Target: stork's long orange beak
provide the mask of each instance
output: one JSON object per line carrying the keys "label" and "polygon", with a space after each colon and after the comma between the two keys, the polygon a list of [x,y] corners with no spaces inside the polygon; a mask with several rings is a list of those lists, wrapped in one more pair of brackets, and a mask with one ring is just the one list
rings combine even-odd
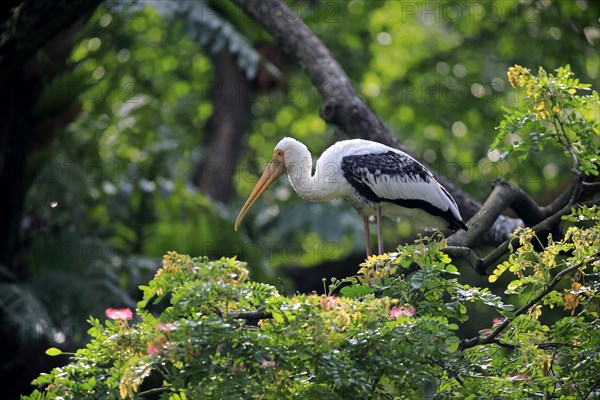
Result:
{"label": "stork's long orange beak", "polygon": [[268,165],[248,198],[239,213],[236,220],[234,228],[237,231],[243,219],[248,211],[264,191],[279,177],[283,174],[286,170],[282,155],[276,153]]}

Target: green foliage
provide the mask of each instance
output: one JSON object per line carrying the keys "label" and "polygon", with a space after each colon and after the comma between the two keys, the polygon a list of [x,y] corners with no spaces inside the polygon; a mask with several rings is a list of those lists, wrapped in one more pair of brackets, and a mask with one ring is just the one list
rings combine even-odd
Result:
{"label": "green foliage", "polygon": [[[352,285],[340,288],[341,295],[352,297],[362,297],[366,293],[372,293],[378,296],[387,296],[398,299],[401,304],[419,304],[417,312],[439,316],[464,322],[468,321],[466,303],[479,302],[492,307],[501,314],[510,313],[513,307],[502,302],[499,296],[490,293],[489,289],[460,284],[455,276],[459,275],[458,270],[451,262],[450,258],[442,251],[446,246],[444,239],[433,240],[425,238],[417,241],[412,245],[399,246],[397,253],[388,253],[378,256],[371,256],[358,270],[359,275],[341,280],[333,279],[330,290],[335,290],[341,285],[347,283]],[[404,275],[402,279],[398,279],[399,274]]]}
{"label": "green foliage", "polygon": [[[498,358],[498,350],[490,347],[468,349],[465,356],[480,363],[481,372],[491,373],[504,369],[516,380],[523,383],[522,390],[530,396],[535,395],[562,398],[586,398],[592,394],[597,395],[599,386],[597,379],[600,368],[598,353],[600,338],[599,300],[600,280],[600,207],[575,209],[570,216],[563,218],[578,224],[569,227],[563,240],[556,241],[550,236],[544,242],[528,228],[515,232],[513,243],[518,241],[518,246],[512,244],[509,259],[495,269],[489,279],[492,283],[508,271],[517,279],[508,283],[504,293],[518,294],[520,299],[531,299],[546,292],[544,297],[511,322],[508,328],[501,334],[500,339],[517,346],[514,351],[506,351]],[[547,290],[555,270],[564,271],[569,268],[574,270],[558,289]],[[545,310],[561,307],[567,313],[560,318],[546,317],[552,323],[544,323]],[[490,393],[508,393],[498,385],[498,390],[490,387]]]}
{"label": "green foliage", "polygon": [[[534,247],[540,240],[527,229],[514,234],[520,245],[512,248],[507,268],[496,269],[494,279],[509,270],[518,280],[505,287],[506,293],[530,291],[526,299],[547,288],[554,270],[575,266],[564,289],[548,291],[547,295],[516,316],[513,306],[488,290],[459,282],[460,274],[444,252],[445,240],[440,236],[419,239],[412,245],[400,246],[397,252],[368,258],[355,276],[331,282],[328,295],[281,295],[273,286],[249,280],[246,264],[231,257],[213,261],[168,252],[153,280],[141,287],[143,294],[133,324],[123,318],[103,323],[91,317],[90,343],[73,355],[71,363],[41,376],[32,383],[40,388],[23,399],[132,398],[148,393],[160,393],[160,399],[187,398],[227,399],[248,398],[274,399],[287,398],[418,398],[435,394],[440,398],[471,398],[474,392],[517,399],[534,397],[579,398],[598,391],[600,324],[598,314],[600,282],[600,207],[577,210],[567,219],[573,222],[562,241],[550,240],[540,252]],[[473,334],[465,329],[479,324],[481,338],[502,326],[497,343],[482,345],[460,350],[461,340]],[[487,307],[505,318],[489,324],[480,321],[470,325],[466,323],[477,308]],[[563,306],[567,313],[551,324],[544,323],[544,309]],[[49,349],[48,354],[60,354],[60,349]],[[162,308],[158,315],[150,311]]]}
{"label": "green foliage", "polygon": [[[245,264],[233,259],[210,261],[170,253],[163,259],[163,267],[143,290],[145,294],[136,311],[140,322],[131,325],[125,320],[109,321],[104,325],[94,318],[90,319],[92,340],[87,347],[78,351],[71,364],[39,377],[34,384],[46,387],[44,398],[129,398],[142,391],[141,386],[146,378],[164,388],[163,399],[175,394],[193,398],[311,398],[318,395],[328,398],[344,398],[375,393],[390,397],[390,393],[416,393],[424,386],[445,375],[442,362],[456,346],[455,326],[441,315],[389,316],[398,299],[368,295],[360,299],[313,295],[281,296],[273,286],[249,281]],[[164,302],[168,298],[169,304],[157,319],[148,310],[151,304]],[[242,315],[247,312],[258,312],[270,317],[253,325]],[[428,339],[414,342],[411,337]]]}
{"label": "green foliage", "polygon": [[512,87],[524,89],[526,95],[521,106],[515,109],[507,110],[498,128],[498,135],[491,148],[499,148],[508,137],[513,142],[501,147],[508,154],[509,152],[520,153],[522,159],[542,151],[547,144],[559,144],[572,159],[573,169],[587,175],[598,175],[598,148],[600,144],[600,125],[599,116],[600,98],[597,91],[591,89],[591,85],[581,83],[575,77],[569,66],[557,68],[555,77],[540,67],[537,77],[526,68],[517,65],[508,69],[508,80]]}
{"label": "green foliage", "polygon": [[[233,24],[224,19],[213,9],[209,6],[208,1],[200,1],[191,2],[168,2],[156,1],[151,3],[161,14],[165,18],[170,20],[177,19],[182,19],[186,21],[184,25],[185,31],[200,44],[216,54],[226,47],[228,51],[235,55],[238,67],[244,71],[249,80],[255,77],[260,61],[260,55],[247,38],[239,33]],[[267,61],[262,61],[273,75],[281,75],[276,67]],[[237,13],[233,22],[239,22],[240,17]]]}

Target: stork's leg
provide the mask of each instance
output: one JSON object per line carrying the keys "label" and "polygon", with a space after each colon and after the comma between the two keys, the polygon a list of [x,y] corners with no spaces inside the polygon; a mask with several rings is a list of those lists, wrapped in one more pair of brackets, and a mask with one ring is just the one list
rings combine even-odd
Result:
{"label": "stork's leg", "polygon": [[376,220],[377,224],[378,244],[378,253],[379,255],[383,254],[382,230],[381,217],[382,219],[381,211],[381,207],[376,207]]}
{"label": "stork's leg", "polygon": [[366,254],[368,258],[372,255],[371,250],[370,238],[369,227],[369,223],[368,216],[364,216],[363,218],[364,228],[365,238],[366,250]]}

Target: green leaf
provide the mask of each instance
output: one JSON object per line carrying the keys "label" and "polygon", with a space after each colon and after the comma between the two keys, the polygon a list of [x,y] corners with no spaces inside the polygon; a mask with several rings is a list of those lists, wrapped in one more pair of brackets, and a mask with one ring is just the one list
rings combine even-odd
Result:
{"label": "green leaf", "polygon": [[54,377],[50,374],[46,373],[42,373],[42,374],[31,382],[32,385],[46,385],[52,382]]}
{"label": "green leaf", "polygon": [[89,390],[93,389],[96,385],[96,381],[95,377],[92,377],[86,381],[82,386],[85,390]]}
{"label": "green leaf", "polygon": [[460,275],[460,274],[457,267],[451,264],[449,264],[445,267],[445,271],[448,273],[456,275]]}
{"label": "green leaf", "polygon": [[346,286],[340,289],[340,293],[345,297],[354,298],[359,298],[364,296],[373,292],[373,289],[366,285],[358,284],[356,285]]}
{"label": "green leaf", "polygon": [[414,273],[411,280],[410,281],[411,286],[416,289],[422,288],[423,284],[423,279],[424,279],[423,275],[423,271],[422,270],[415,273]]}
{"label": "green leaf", "polygon": [[273,311],[272,314],[273,319],[278,323],[282,323],[285,321],[282,313],[277,311]]}
{"label": "green leaf", "polygon": [[45,355],[46,354],[50,356],[57,356],[62,354],[63,353],[62,350],[59,349],[54,347],[51,347],[45,351]]}
{"label": "green leaf", "polygon": [[98,337],[102,332],[95,327],[90,327],[87,332],[90,336],[94,337]]}
{"label": "green leaf", "polygon": [[498,311],[502,316],[506,318],[511,320],[517,317],[516,316],[513,312],[503,309],[499,308]]}

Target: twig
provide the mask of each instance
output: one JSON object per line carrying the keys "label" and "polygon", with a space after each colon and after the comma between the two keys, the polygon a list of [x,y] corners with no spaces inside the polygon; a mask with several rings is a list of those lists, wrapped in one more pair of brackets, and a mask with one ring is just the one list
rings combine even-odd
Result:
{"label": "twig", "polygon": [[167,387],[158,387],[160,388],[155,388],[144,391],[137,394],[136,398],[140,398],[140,399],[147,395],[156,394],[164,392],[169,390],[169,388]]}
{"label": "twig", "polygon": [[511,349],[515,349],[516,347],[515,345],[501,341],[499,338],[495,338],[491,343],[493,343],[506,348]]}
{"label": "twig", "polygon": [[584,397],[580,390],[572,371],[573,370],[569,370],[569,372],[568,372],[570,377],[573,382],[572,388],[573,386],[581,399],[584,399]]}
{"label": "twig", "polygon": [[[554,117],[553,124],[557,133],[559,133],[559,126],[565,140],[565,144],[571,157],[573,162],[572,169],[573,172],[577,172],[579,168],[579,162],[576,156],[575,150],[574,150],[566,132],[565,131],[564,127],[559,115],[554,111],[553,112]],[[557,120],[559,125],[557,127]]]}
{"label": "twig", "polygon": [[[459,345],[459,351],[462,351],[466,349],[480,345],[495,343],[499,343],[497,339],[498,335],[508,327],[513,320],[506,318],[491,332],[487,335],[483,336],[479,336],[469,339],[463,339]],[[560,281],[564,276],[581,267],[581,263],[579,263],[563,270],[558,273],[546,288],[525,305],[515,312],[515,318],[525,313],[547,295]]]}
{"label": "twig", "polygon": [[380,375],[374,380],[373,386],[368,398],[369,400],[373,399],[378,385],[380,381],[383,376],[383,372],[382,374],[378,374]]}
{"label": "twig", "polygon": [[535,345],[539,348],[543,350],[547,350],[554,349],[561,347],[566,347],[577,348],[581,346],[578,346],[566,343],[544,342],[546,343],[536,343]]}
{"label": "twig", "polygon": [[581,398],[584,400],[586,400],[592,393],[600,384],[600,376],[599,376],[594,383],[590,388],[590,389],[586,394],[586,395]]}

